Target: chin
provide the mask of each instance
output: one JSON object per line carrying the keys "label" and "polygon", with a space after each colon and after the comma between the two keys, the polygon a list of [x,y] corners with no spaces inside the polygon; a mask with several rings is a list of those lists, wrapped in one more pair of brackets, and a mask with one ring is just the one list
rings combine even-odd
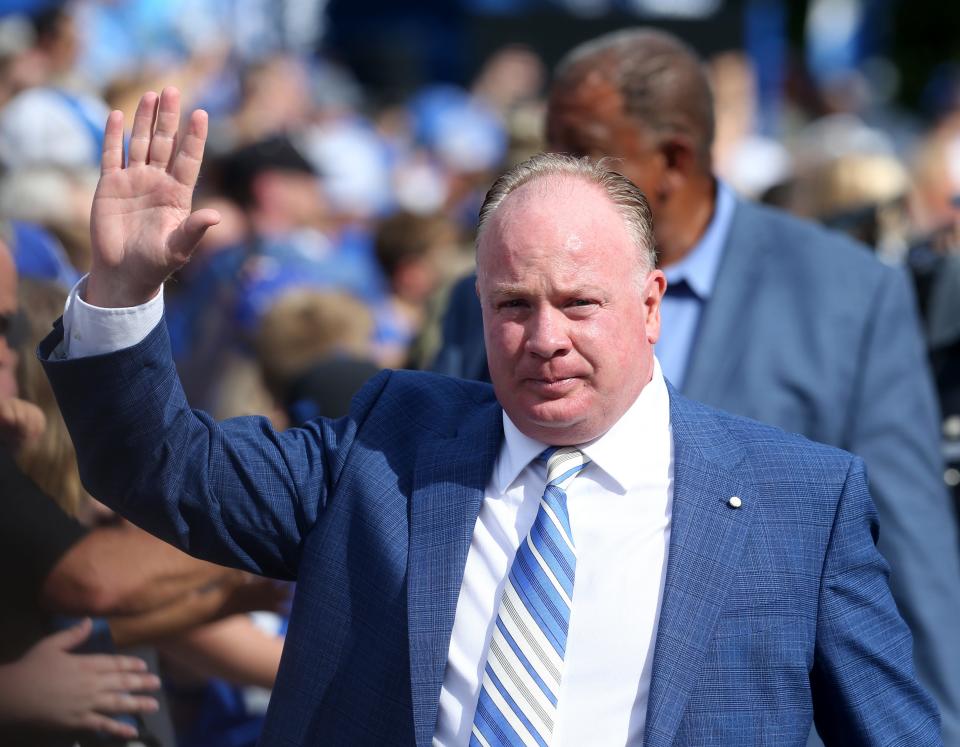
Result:
{"label": "chin", "polygon": [[525,434],[542,442],[554,446],[571,446],[585,443],[593,440],[603,433],[594,425],[587,422],[579,422],[572,424],[566,424],[550,423],[546,424],[536,423],[530,423],[527,430],[520,428]]}
{"label": "chin", "polygon": [[596,437],[597,424],[593,423],[588,412],[582,411],[571,412],[570,408],[556,408],[557,402],[544,404],[524,411],[520,420],[513,420],[519,429],[527,435],[545,443],[557,446],[573,445],[584,442]]}

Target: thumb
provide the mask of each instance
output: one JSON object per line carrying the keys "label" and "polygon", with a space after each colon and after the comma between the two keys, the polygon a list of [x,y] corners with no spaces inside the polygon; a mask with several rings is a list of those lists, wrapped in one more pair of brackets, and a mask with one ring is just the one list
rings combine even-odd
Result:
{"label": "thumb", "polygon": [[175,256],[179,257],[186,261],[208,229],[220,222],[221,216],[217,210],[210,208],[194,211],[170,236],[170,247]]}
{"label": "thumb", "polygon": [[58,650],[67,651],[72,649],[84,642],[89,636],[92,630],[92,620],[88,617],[71,627],[47,637],[42,643]]}

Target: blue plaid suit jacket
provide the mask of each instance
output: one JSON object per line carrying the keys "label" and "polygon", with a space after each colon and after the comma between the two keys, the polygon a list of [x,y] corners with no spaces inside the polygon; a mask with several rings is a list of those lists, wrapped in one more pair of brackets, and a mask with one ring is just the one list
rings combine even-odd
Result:
{"label": "blue plaid suit jacket", "polygon": [[[263,745],[430,745],[463,569],[482,495],[502,440],[501,411],[489,386],[431,374],[385,371],[361,390],[348,417],[277,434],[262,417],[217,422],[188,408],[173,366],[163,323],[136,347],[110,355],[69,361],[52,360],[59,328],[42,344],[40,353],[79,453],[82,477],[91,492],[137,524],[202,558],[298,582],[278,679],[262,739]],[[858,458],[695,403],[671,391],[671,414],[675,443],[675,495],[667,574],[654,656],[645,745],[804,745],[813,719],[829,744],[939,745],[937,708],[913,677],[910,635],[888,592],[885,562],[875,549],[876,517]],[[645,569],[624,567],[625,583]],[[727,503],[734,494],[743,500],[738,510]]]}

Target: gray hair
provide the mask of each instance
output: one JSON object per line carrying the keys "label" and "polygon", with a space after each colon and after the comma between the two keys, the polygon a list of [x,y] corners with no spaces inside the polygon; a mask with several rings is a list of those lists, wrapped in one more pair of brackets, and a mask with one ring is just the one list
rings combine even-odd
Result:
{"label": "gray hair", "polygon": [[641,267],[646,273],[655,268],[657,259],[651,211],[647,200],[642,191],[631,181],[619,173],[608,169],[609,159],[596,160],[555,153],[540,153],[518,164],[500,176],[490,188],[480,209],[476,243],[478,247],[485,227],[492,215],[510,194],[525,184],[550,176],[565,176],[595,185],[602,189],[619,212],[638,252]]}

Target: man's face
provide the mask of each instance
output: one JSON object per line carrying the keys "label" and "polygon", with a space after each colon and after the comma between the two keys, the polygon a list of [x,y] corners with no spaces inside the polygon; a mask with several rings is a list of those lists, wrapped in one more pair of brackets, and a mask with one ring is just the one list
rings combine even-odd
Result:
{"label": "man's face", "polygon": [[478,283],[489,368],[498,400],[517,427],[526,435],[552,445],[580,444],[602,435],[629,408],[653,374],[653,344],[659,335],[659,305],[665,284],[661,271],[643,272],[637,250],[619,212],[599,187],[571,177],[545,177],[523,185],[508,196],[486,225],[478,247]]}
{"label": "man's face", "polygon": [[597,160],[604,157],[617,159],[609,168],[621,173],[632,181],[645,193],[656,218],[665,166],[662,155],[656,148],[652,135],[635,120],[624,113],[622,96],[613,84],[594,72],[573,87],[555,86],[549,99],[547,114],[547,140],[549,150]]}
{"label": "man's face", "polygon": [[[13,317],[17,311],[17,278],[14,263],[5,245],[0,241],[0,329],[9,330]],[[16,372],[18,360],[18,355],[10,346],[8,339],[5,334],[0,334],[0,400],[17,396]]]}

